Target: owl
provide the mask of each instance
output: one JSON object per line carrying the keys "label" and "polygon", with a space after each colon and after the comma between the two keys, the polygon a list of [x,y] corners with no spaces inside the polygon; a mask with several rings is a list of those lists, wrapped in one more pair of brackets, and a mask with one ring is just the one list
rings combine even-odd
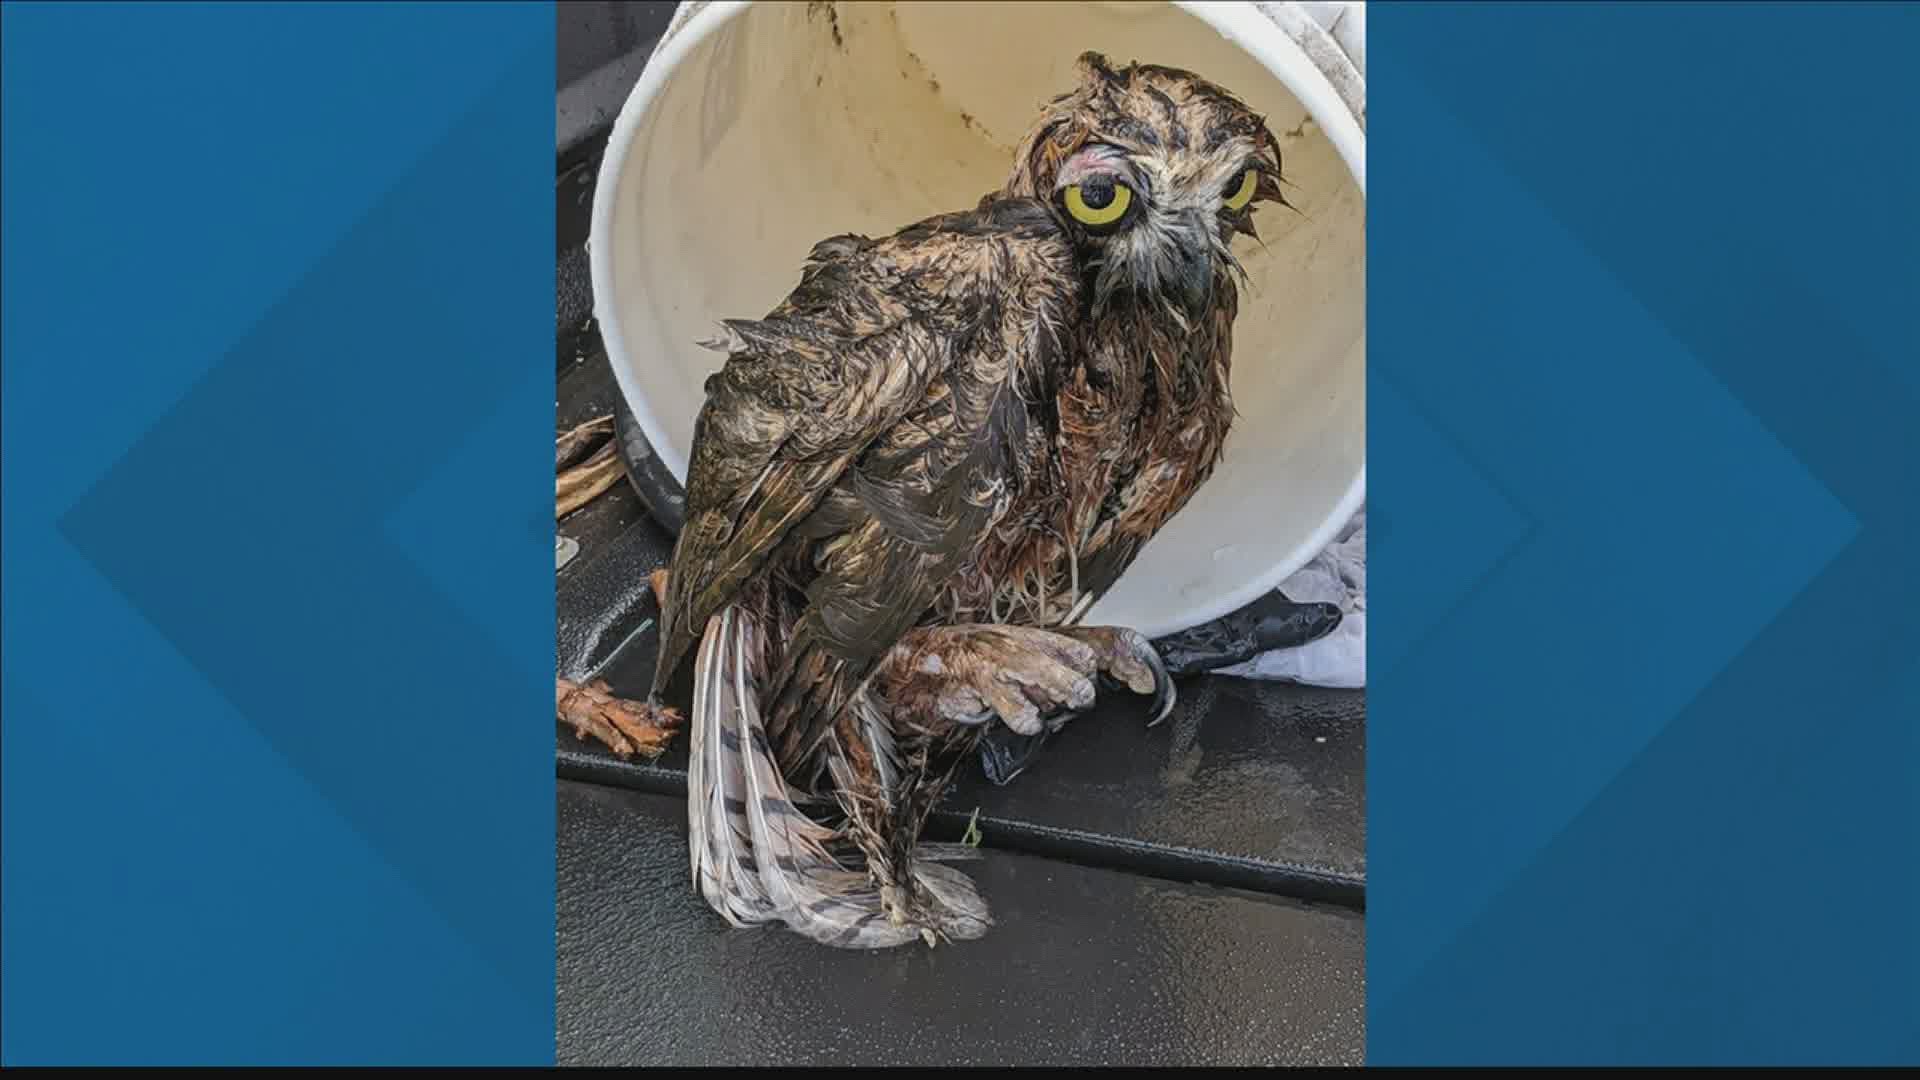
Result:
{"label": "owl", "polygon": [[1213,473],[1235,413],[1228,384],[1242,269],[1229,245],[1264,203],[1281,203],[1279,146],[1261,117],[1227,91],[1188,71],[1080,56],[1077,86],[1049,103],[1018,149],[1005,185],[968,210],[935,216],[881,238],[839,235],[815,245],[790,296],[762,319],[726,321],[709,346],[726,354],[697,421],[686,486],[686,517],[661,592],[661,643],[651,697],[631,706],[639,723],[673,724],[662,695],[691,662],[690,873],[705,900],[734,926],[777,924],[835,947],[874,948],[977,938],[992,924],[986,902],[955,862],[977,852],[918,839],[958,762],[995,725],[1025,736],[1054,730],[1091,706],[1103,685],[1152,696],[1155,721],[1171,708],[1174,686],[1150,644],[1132,628],[1083,625],[1084,615]]}

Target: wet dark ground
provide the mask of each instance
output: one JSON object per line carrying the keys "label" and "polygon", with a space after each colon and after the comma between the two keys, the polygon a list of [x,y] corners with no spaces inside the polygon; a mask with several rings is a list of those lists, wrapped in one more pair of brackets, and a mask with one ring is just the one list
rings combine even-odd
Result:
{"label": "wet dark ground", "polygon": [[[1181,680],[1178,705],[1167,724],[1146,730],[1143,701],[1121,693],[1067,727],[1009,787],[993,787],[971,761],[931,830],[955,839],[976,811],[987,858],[969,865],[999,924],[978,942],[868,954],[825,949],[778,930],[731,930],[703,903],[687,879],[684,743],[655,763],[626,762],[559,726],[557,1053],[560,1064],[1077,1065],[1361,1064],[1364,1050],[1365,694],[1202,676]],[[559,672],[604,677],[618,693],[642,696],[652,675],[654,610],[645,575],[665,563],[671,540],[624,482],[559,524],[579,550],[557,574]],[[583,248],[603,131],[562,148],[557,188],[557,430],[618,410],[619,396],[597,338]]]}
{"label": "wet dark ground", "polygon": [[1166,881],[999,851],[969,869],[994,907],[999,924],[986,939],[963,945],[863,953],[824,949],[782,931],[731,931],[686,887],[685,808],[681,799],[562,780],[559,797],[559,1058],[561,1065],[1218,1065],[1361,1064],[1363,1039],[1363,918],[1356,913],[1313,908],[1272,896]]}

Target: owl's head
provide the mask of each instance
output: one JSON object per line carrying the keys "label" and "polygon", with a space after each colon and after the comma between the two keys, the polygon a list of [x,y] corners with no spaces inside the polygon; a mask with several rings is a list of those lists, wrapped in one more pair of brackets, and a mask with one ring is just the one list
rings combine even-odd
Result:
{"label": "owl's head", "polygon": [[1022,144],[1003,194],[1047,200],[1078,242],[1100,307],[1122,292],[1164,301],[1196,318],[1211,305],[1219,278],[1240,270],[1228,243],[1235,232],[1256,237],[1252,215],[1263,201],[1287,205],[1281,191],[1279,150],[1263,119],[1228,92],[1187,71],[1135,63],[1115,70],[1102,55],[1089,52],[1079,57],[1080,86],[1053,100]]}

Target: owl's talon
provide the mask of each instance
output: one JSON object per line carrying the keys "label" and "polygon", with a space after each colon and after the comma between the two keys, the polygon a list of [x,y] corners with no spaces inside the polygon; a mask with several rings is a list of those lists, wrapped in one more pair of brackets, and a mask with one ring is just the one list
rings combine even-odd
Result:
{"label": "owl's talon", "polygon": [[1171,714],[1177,701],[1177,693],[1173,680],[1164,663],[1155,651],[1148,647],[1145,654],[1146,661],[1152,669],[1154,681],[1154,695],[1148,727],[1153,728],[1165,721]]}
{"label": "owl's talon", "polygon": [[1116,627],[1077,627],[1061,632],[1094,647],[1100,672],[1123,685],[1134,693],[1151,696],[1149,727],[1157,726],[1171,714],[1177,698],[1174,682],[1165,664],[1149,640],[1135,630]]}
{"label": "owl's talon", "polygon": [[1147,727],[1156,727],[1167,719],[1176,704],[1177,694],[1173,680],[1164,662],[1148,640],[1136,631],[1128,630],[1121,636],[1125,645],[1131,648],[1134,660],[1148,669],[1152,684],[1151,691],[1152,698]]}

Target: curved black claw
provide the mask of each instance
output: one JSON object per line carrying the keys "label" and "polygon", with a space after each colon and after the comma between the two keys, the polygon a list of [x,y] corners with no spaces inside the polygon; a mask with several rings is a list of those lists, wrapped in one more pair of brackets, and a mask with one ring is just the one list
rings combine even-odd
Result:
{"label": "curved black claw", "polygon": [[1157,726],[1169,716],[1177,701],[1177,691],[1170,671],[1154,644],[1134,630],[1102,631],[1113,635],[1108,647],[1124,652],[1126,658],[1135,661],[1146,668],[1152,679],[1151,691],[1137,691],[1126,676],[1111,666],[1104,666],[1097,679],[1102,691],[1124,691],[1151,694],[1148,728]]}
{"label": "curved black claw", "polygon": [[1177,693],[1172,676],[1157,649],[1143,638],[1141,642],[1141,658],[1151,669],[1154,681],[1153,698],[1148,728],[1155,727],[1167,719],[1177,702]]}

